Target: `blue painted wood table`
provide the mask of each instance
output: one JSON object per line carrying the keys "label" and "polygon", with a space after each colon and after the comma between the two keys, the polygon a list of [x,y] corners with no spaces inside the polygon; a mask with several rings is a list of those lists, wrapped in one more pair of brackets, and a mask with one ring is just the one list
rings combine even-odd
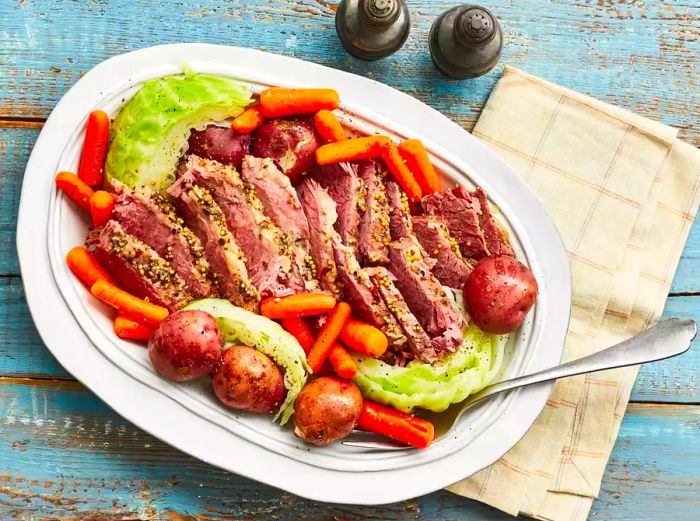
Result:
{"label": "blue painted wood table", "polygon": [[[307,501],[206,465],[163,444],[121,418],[63,370],[39,340],[24,302],[14,242],[17,207],[25,163],[44,120],[64,92],[91,67],[110,56],[154,44],[199,41],[254,47],[310,60],[384,81],[429,104],[470,130],[501,70],[468,82],[447,81],[434,71],[427,50],[427,34],[433,18],[455,2],[446,0],[409,0],[414,26],[405,47],[392,57],[371,64],[346,55],[334,34],[334,3],[323,0],[242,0],[118,1],[0,0],[0,367],[0,518],[125,519],[405,519],[436,520],[507,519],[506,515],[444,491],[389,506],[368,508],[321,504]],[[698,57],[700,53],[700,11],[698,0],[484,0],[500,17],[506,34],[502,63],[510,63],[545,78],[680,128],[681,138],[700,146]],[[685,356],[642,368],[591,519],[700,520],[700,391],[698,384],[700,345]],[[700,317],[700,226],[694,226],[667,303],[666,315]]]}

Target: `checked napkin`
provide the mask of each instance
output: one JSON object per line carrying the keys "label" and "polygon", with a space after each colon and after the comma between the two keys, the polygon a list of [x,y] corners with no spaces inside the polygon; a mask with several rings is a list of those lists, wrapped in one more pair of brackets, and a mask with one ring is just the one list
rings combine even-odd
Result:
{"label": "checked napkin", "polygon": [[[548,82],[511,67],[505,68],[472,133],[508,162],[537,195],[558,228],[567,249],[572,271],[573,296],[571,320],[565,344],[564,361],[575,359],[617,343],[654,324],[661,316],[669,289],[700,200],[700,150],[676,139],[677,130]],[[632,367],[560,380],[556,384],[542,414],[521,441],[495,464],[447,488],[452,492],[478,500],[514,515],[520,514],[551,521],[585,521],[598,490],[625,411],[638,368]]]}

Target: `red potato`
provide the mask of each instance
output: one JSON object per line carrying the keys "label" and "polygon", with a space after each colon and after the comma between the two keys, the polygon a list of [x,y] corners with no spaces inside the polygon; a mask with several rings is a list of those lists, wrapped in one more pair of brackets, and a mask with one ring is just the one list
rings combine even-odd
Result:
{"label": "red potato", "polygon": [[246,346],[235,346],[225,350],[220,364],[212,375],[212,388],[218,399],[226,406],[237,409],[260,413],[273,411],[284,399],[286,394],[283,373],[279,368],[269,357],[253,348]]}
{"label": "red potato", "polygon": [[252,146],[254,157],[269,157],[273,159],[278,168],[290,178],[293,183],[301,179],[302,175],[312,169],[315,165],[315,151],[320,145],[320,140],[316,133],[313,125],[308,119],[298,118],[278,119],[265,121],[255,132]]}
{"label": "red potato", "polygon": [[504,255],[487,257],[478,262],[464,286],[464,296],[466,307],[477,326],[488,333],[503,334],[513,332],[522,324],[538,295],[538,284],[531,271],[513,257]]}
{"label": "red potato", "polygon": [[363,400],[360,392],[356,385],[348,380],[327,376],[318,378],[307,384],[296,399],[294,416],[295,428],[295,434],[306,442],[318,446],[324,446],[339,440],[348,435],[356,426],[361,413]]}
{"label": "red potato", "polygon": [[195,154],[203,158],[217,161],[226,164],[233,165],[235,168],[240,169],[243,158],[250,153],[251,141],[252,139],[250,134],[241,134],[228,127],[222,127],[215,125],[209,125],[203,130],[193,130],[188,141],[188,153]]}
{"label": "red potato", "polygon": [[195,310],[178,311],[164,319],[156,329],[148,345],[149,356],[155,370],[164,377],[174,381],[189,381],[200,377],[213,371],[221,355],[221,335],[215,319],[209,314],[203,311]]}

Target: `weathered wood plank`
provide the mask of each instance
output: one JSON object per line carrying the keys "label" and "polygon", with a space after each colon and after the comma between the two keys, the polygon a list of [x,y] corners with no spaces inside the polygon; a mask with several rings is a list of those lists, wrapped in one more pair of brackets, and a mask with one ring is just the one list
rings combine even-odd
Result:
{"label": "weathered wood plank", "polygon": [[[418,0],[410,2],[413,25],[408,41],[398,53],[387,59],[369,63],[352,58],[341,48],[333,28],[334,3],[323,0],[251,0],[242,5],[222,0],[202,2],[154,2],[144,3],[37,1],[12,2],[5,0],[0,35],[0,78],[9,79],[0,83],[0,116],[46,117],[62,94],[86,71],[107,57],[150,45],[186,41],[200,41],[260,48],[317,62],[370,77],[391,84],[434,106],[467,128],[471,128],[500,71],[472,81],[456,82],[440,77],[431,64],[427,48],[427,33],[435,17],[454,2]],[[698,77],[694,65],[700,50],[700,21],[695,0],[665,0],[597,2],[590,0],[512,0],[492,5],[505,30],[505,46],[501,65],[509,63],[567,86],[681,128],[683,137],[699,145],[698,106],[692,103]]]}
{"label": "weathered wood plank", "polygon": [[[344,505],[325,505],[301,499],[209,466],[173,449],[126,422],[78,384],[0,380],[0,410],[6,411],[0,420],[0,517],[28,516],[76,519],[95,513],[117,519],[183,519],[177,516],[202,516],[213,519],[243,519],[312,520],[330,519],[505,520],[511,518],[484,506],[444,492],[435,493],[418,499],[380,507],[363,508]],[[593,516],[619,520],[692,519],[688,506],[700,503],[700,489],[695,485],[700,477],[700,450],[692,450],[700,441],[700,406],[642,406],[630,406],[604,482],[600,500],[594,505]]]}
{"label": "weathered wood plank", "polygon": [[[54,358],[43,344],[29,316],[19,278],[0,278],[0,375],[16,377],[71,378]],[[700,366],[700,338],[698,338],[689,352],[678,357],[642,367],[633,391],[632,400],[679,403],[700,403],[700,389],[698,385]],[[700,297],[674,297],[668,300],[665,316],[691,317],[700,322]]]}

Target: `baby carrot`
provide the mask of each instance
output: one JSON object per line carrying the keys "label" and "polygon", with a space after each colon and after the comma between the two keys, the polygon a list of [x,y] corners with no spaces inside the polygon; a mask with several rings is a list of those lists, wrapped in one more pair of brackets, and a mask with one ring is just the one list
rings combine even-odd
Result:
{"label": "baby carrot", "polygon": [[154,331],[146,325],[133,319],[128,316],[120,313],[114,320],[114,332],[119,338],[131,340],[149,341]]}
{"label": "baby carrot", "polygon": [[163,319],[167,317],[169,313],[167,309],[139,298],[118,288],[109,282],[102,280],[98,280],[91,286],[91,292],[94,296],[132,318],[141,322],[152,328],[157,327]]}
{"label": "baby carrot", "polygon": [[313,333],[308,325],[303,318],[285,318],[280,321],[284,329],[295,337],[303,349],[306,354],[308,354],[315,340]]}
{"label": "baby carrot", "polygon": [[360,354],[371,357],[380,357],[386,352],[388,345],[388,341],[386,335],[379,329],[371,325],[351,317],[347,321],[339,336],[340,341],[350,349]]}
{"label": "baby carrot", "polygon": [[261,108],[259,104],[256,104],[249,107],[233,120],[231,127],[238,132],[243,134],[251,132],[261,125],[263,121],[263,116],[261,112]]}
{"label": "baby carrot", "polygon": [[99,190],[94,193],[90,199],[90,211],[94,227],[100,227],[106,224],[111,218],[115,203],[114,198],[111,194],[105,191]]}
{"label": "baby carrot", "polygon": [[336,306],[336,300],[334,296],[326,293],[300,293],[283,297],[270,297],[262,301],[260,307],[261,316],[262,315],[272,319],[297,318],[308,316],[319,315],[330,311]]}
{"label": "baby carrot", "polygon": [[91,187],[101,186],[103,183],[105,158],[107,153],[109,136],[109,130],[110,124],[109,117],[104,111],[96,110],[89,114],[86,126],[85,137],[78,170],[78,177]]}
{"label": "baby carrot", "polygon": [[314,116],[314,125],[318,133],[324,142],[329,143],[346,140],[347,138],[345,131],[334,113],[328,110],[321,110]]}
{"label": "baby carrot", "polygon": [[89,201],[94,193],[93,189],[84,182],[77,176],[69,172],[64,171],[58,173],[55,179],[55,182],[58,188],[62,190],[66,195],[69,198],[84,210],[89,211],[90,207]]}
{"label": "baby carrot", "polygon": [[321,329],[317,338],[307,356],[307,361],[312,371],[315,372],[319,370],[328,356],[329,353],[334,346],[340,332],[351,313],[351,308],[346,302],[339,302],[331,312],[326,322]]}
{"label": "baby carrot", "polygon": [[319,147],[315,152],[316,160],[319,165],[327,165],[341,162],[382,157],[387,149],[392,146],[391,140],[385,136],[368,136],[358,138],[348,139],[338,142],[325,144]]}
{"label": "baby carrot", "polygon": [[260,104],[263,115],[268,118],[276,118],[297,115],[312,114],[324,109],[333,110],[339,106],[339,97],[337,92],[333,89],[299,88],[269,88],[260,93]]}
{"label": "baby carrot", "polygon": [[364,400],[358,424],[360,429],[382,435],[413,446],[419,448],[426,448],[431,444],[434,438],[434,425],[428,421],[370,401]]}
{"label": "baby carrot", "polygon": [[346,350],[335,342],[328,355],[328,359],[337,375],[342,378],[351,379],[357,374],[358,368],[356,363]]}
{"label": "baby carrot", "polygon": [[390,145],[386,150],[382,158],[386,164],[387,168],[397,182],[407,194],[409,201],[413,202],[418,201],[422,198],[422,192],[421,188],[416,181],[411,172],[404,163],[395,145],[391,142]]}
{"label": "baby carrot", "polygon": [[442,190],[441,183],[436,171],[430,160],[423,144],[419,139],[412,139],[401,142],[397,147],[400,155],[418,183],[424,195],[431,194]]}
{"label": "baby carrot", "polygon": [[114,284],[113,280],[88,251],[84,247],[78,246],[70,250],[66,257],[66,261],[69,268],[78,278],[83,284],[89,288],[98,280],[104,280],[110,283]]}

